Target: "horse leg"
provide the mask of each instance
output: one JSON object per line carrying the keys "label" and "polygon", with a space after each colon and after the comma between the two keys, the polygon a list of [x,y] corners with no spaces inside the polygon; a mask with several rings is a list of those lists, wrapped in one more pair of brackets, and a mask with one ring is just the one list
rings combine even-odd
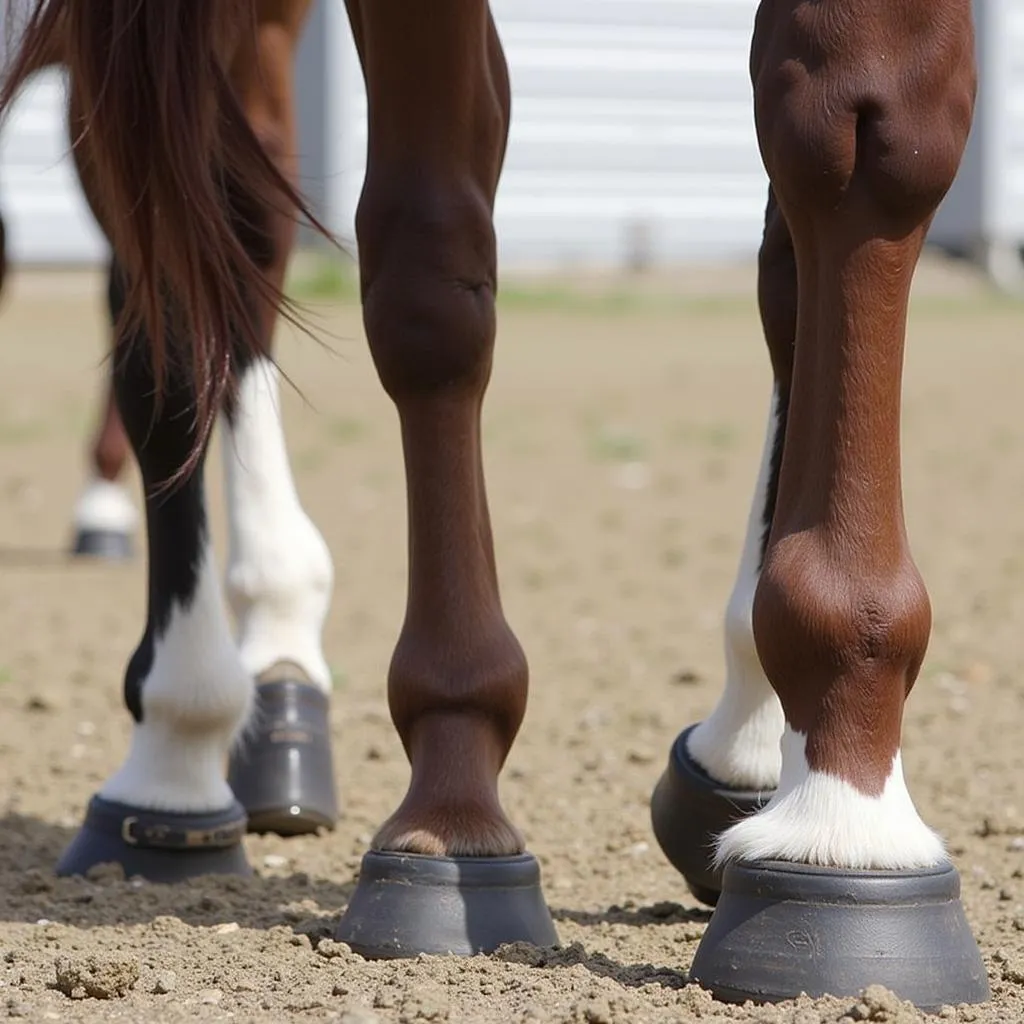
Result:
{"label": "horse leg", "polygon": [[721,887],[721,868],[714,863],[714,843],[725,828],[757,810],[767,801],[779,780],[784,719],[780,702],[763,671],[755,645],[751,622],[753,601],[771,527],[781,465],[792,374],[792,355],[796,329],[797,285],[796,265],[789,230],[770,187],[759,259],[758,293],[762,324],[773,366],[774,384],[763,450],[737,575],[725,613],[725,686],[716,706],[704,720],[683,730],[672,746],[667,766],[652,795],[651,810],[653,830],[666,856],[683,875],[695,897],[714,906]]}
{"label": "horse leg", "polygon": [[366,81],[370,115],[368,168],[357,216],[364,322],[379,378],[398,410],[405,461],[408,507],[409,580],[405,618],[390,667],[388,692],[391,714],[412,767],[406,798],[377,833],[338,936],[367,955],[415,955],[419,952],[476,952],[518,938],[547,943],[556,937],[540,892],[538,867],[498,801],[498,776],[523,719],[527,693],[527,662],[501,607],[482,466],[480,414],[492,364],[495,329],[496,251],[492,217],[509,120],[509,86],[504,57],[485,0],[442,0],[425,6],[398,0],[348,1]]}
{"label": "horse leg", "polygon": [[[222,439],[230,543],[226,576],[227,597],[236,617],[238,645],[243,664],[257,682],[255,723],[231,759],[228,782],[248,812],[250,831],[301,834],[335,826],[337,808],[329,730],[330,670],[323,655],[321,634],[333,585],[333,565],[324,539],[302,507],[292,475],[281,420],[278,373],[270,357],[278,309],[273,301],[262,301],[264,356],[255,360],[242,374],[237,400],[227,414]],[[297,145],[292,93],[293,57],[308,3],[272,6],[279,17],[261,21],[254,55],[247,50],[232,72],[252,129],[285,176],[294,182],[297,177]],[[294,241],[296,221],[284,211],[270,212],[267,236],[247,240],[251,251],[258,254],[268,282],[280,290]],[[254,222],[240,203],[239,236],[246,237],[245,224]]]}
{"label": "horse leg", "polygon": [[[90,474],[75,506],[73,554],[115,560],[127,559],[133,556],[133,537],[138,518],[136,509],[125,487],[119,481],[129,454],[129,445],[114,396],[112,376],[108,375],[99,422],[90,445]],[[124,300],[118,293],[119,284],[114,263],[112,259],[108,271],[107,299],[111,331],[114,331],[115,312]]]}
{"label": "horse leg", "polygon": [[810,4],[794,0],[764,0],[757,15],[751,61],[758,135],[763,159],[792,237],[800,285],[792,382],[776,506],[751,616],[757,652],[785,713],[781,773],[777,790],[763,810],[731,826],[719,839],[718,862],[726,864],[721,900],[693,963],[692,976],[725,998],[783,998],[801,993],[851,995],[870,982],[880,982],[924,1007],[983,1000],[989,995],[984,969],[959,902],[959,879],[938,836],[921,820],[905,785],[900,754],[901,713],[925,653],[930,625],[929,598],[909,551],[902,510],[900,459],[900,398],[905,326],[911,280],[932,214],[955,176],[970,127],[975,79],[970,0],[917,0],[888,8],[864,1]]}
{"label": "horse leg", "polygon": [[155,403],[155,379],[147,337],[128,337],[115,354],[114,393],[144,484],[149,567],[148,608],[145,632],[125,671],[124,697],[134,721],[130,749],[122,766],[106,781],[91,802],[84,825],[58,864],[58,874],[78,874],[103,861],[119,861],[128,874],[138,873],[154,881],[173,881],[202,873],[243,873],[249,870],[241,843],[247,816],[225,780],[225,764],[232,744],[247,719],[252,701],[252,681],[238,655],[224,606],[208,529],[202,461],[184,481],[168,484],[192,451],[196,427],[194,390],[172,368],[162,403]]}

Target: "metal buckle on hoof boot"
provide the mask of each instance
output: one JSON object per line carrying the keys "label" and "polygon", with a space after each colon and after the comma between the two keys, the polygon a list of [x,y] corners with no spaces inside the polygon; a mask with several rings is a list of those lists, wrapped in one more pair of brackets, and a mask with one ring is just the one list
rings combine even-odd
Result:
{"label": "metal buckle on hoof boot", "polygon": [[558,944],[558,937],[541,889],[540,868],[535,857],[527,853],[509,857],[438,858],[419,855],[370,851],[364,855],[357,887],[336,931],[336,939],[348,944],[354,951],[369,959],[411,958],[421,953],[467,955],[492,952],[505,943],[523,941],[540,947]]}
{"label": "metal buckle on hoof boot", "polygon": [[134,558],[134,543],[131,535],[117,530],[97,529],[80,529],[76,533],[71,550],[73,556],[101,559],[111,561],[126,561]]}
{"label": "metal buckle on hoof boot", "polygon": [[257,687],[253,730],[231,755],[227,782],[248,813],[250,833],[272,832],[284,836],[314,833],[321,829],[334,829],[338,815],[329,719],[329,699],[316,685],[291,679],[260,682]]}
{"label": "metal buckle on hoof boot", "polygon": [[245,809],[236,801],[225,810],[206,814],[189,813],[179,814],[139,808],[105,799],[97,795],[90,800],[83,826],[59,859],[56,871],[58,875],[83,875],[99,863],[119,863],[128,877],[139,875],[152,882],[175,882],[206,874],[248,875],[252,873],[242,843],[247,827]]}
{"label": "metal buckle on hoof boot", "polygon": [[691,979],[725,1002],[776,1002],[801,995],[853,997],[869,984],[880,984],[926,1011],[937,1011],[943,1005],[986,1002],[990,997],[986,972],[960,901],[960,876],[951,864],[913,871],[853,871],[767,861],[727,865],[721,898],[697,950],[690,973]]}
{"label": "metal buckle on hoof boot", "polygon": [[683,731],[675,740],[670,751],[667,767],[653,792],[651,802],[651,821],[655,836],[666,858],[682,875],[694,897],[708,906],[716,906],[722,884],[722,874],[713,866],[714,846],[716,838],[731,825],[757,811],[768,802],[774,791],[741,790],[731,789],[711,778],[689,754],[687,742],[696,724]]}

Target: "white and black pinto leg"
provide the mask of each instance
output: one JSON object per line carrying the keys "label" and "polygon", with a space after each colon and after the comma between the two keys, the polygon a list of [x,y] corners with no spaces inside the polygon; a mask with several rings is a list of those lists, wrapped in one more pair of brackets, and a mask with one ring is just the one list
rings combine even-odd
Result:
{"label": "white and black pinto leg", "polygon": [[324,539],[302,507],[292,476],[281,420],[278,372],[270,359],[257,359],[242,372],[237,400],[227,412],[223,439],[223,455],[228,508],[230,547],[226,577],[228,597],[237,622],[237,641],[242,663],[256,683],[256,707],[252,722],[233,752],[229,770],[229,783],[249,814],[249,831],[296,835],[334,827],[338,813],[330,735],[329,704],[332,677],[322,651],[322,633],[333,585],[333,565]]}
{"label": "white and black pinto leg", "polygon": [[[94,444],[89,475],[81,490],[73,511],[73,536],[71,551],[74,556],[124,562],[134,557],[134,542],[139,516],[129,491],[119,480],[126,458],[124,436],[116,418],[114,402],[105,400],[106,404]],[[108,272],[107,298],[111,330],[113,330],[117,312],[124,304],[120,280],[112,260]]]}
{"label": "white and black pinto leg", "polygon": [[128,874],[168,882],[206,873],[247,873],[249,869],[242,844],[248,817],[227,782],[225,768],[231,747],[246,724],[253,702],[253,684],[232,635],[208,532],[202,463],[181,483],[165,486],[187,459],[194,441],[195,407],[193,392],[171,373],[162,406],[154,405],[154,378],[145,337],[128,338],[115,364],[115,394],[130,442],[138,460],[144,486],[149,565],[148,608],[144,635],[125,670],[124,698],[134,721],[130,749],[124,762],[92,799],[82,828],[59,862],[58,874],[82,874],[99,862],[119,862]]}
{"label": "white and black pinto leg", "polygon": [[772,518],[785,432],[786,400],[777,388],[773,393],[761,463],[751,507],[738,572],[725,614],[725,685],[717,705],[704,720],[683,730],[672,745],[666,769],[653,792],[651,806],[652,826],[664,854],[685,879],[693,895],[708,905],[715,905],[721,888],[721,866],[716,859],[716,840],[723,831],[765,805],[779,781],[781,766],[780,742],[785,724],[781,704],[762,668],[755,646],[752,628],[752,606]]}

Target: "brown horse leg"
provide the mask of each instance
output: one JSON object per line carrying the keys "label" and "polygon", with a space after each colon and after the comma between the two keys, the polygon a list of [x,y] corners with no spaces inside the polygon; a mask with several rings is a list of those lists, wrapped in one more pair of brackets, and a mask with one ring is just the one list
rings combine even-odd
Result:
{"label": "brown horse leg", "polygon": [[[492,214],[509,121],[509,86],[503,55],[485,0],[444,0],[424,6],[397,0],[349,1],[368,89],[370,117],[368,172],[357,216],[365,327],[378,374],[399,414],[407,480],[409,574],[406,614],[389,673],[389,705],[411,765],[411,781],[404,801],[373,839],[374,850],[428,855],[435,864],[458,864],[460,858],[493,858],[493,873],[476,866],[494,879],[520,860],[524,842],[498,802],[498,777],[525,712],[528,673],[525,655],[505,619],[500,601],[482,467],[480,414],[491,369],[495,330],[496,253]],[[464,922],[452,949],[468,952],[508,939],[500,899],[490,921]],[[449,939],[442,932],[406,935],[388,948],[413,953]],[[340,934],[372,953],[375,944],[354,926],[360,910],[355,899]],[[471,917],[469,894],[458,902]],[[544,938],[554,937],[545,911]],[[371,903],[366,922],[373,928]]]}
{"label": "brown horse leg", "polygon": [[725,684],[717,704],[704,720],[684,730],[673,744],[666,768],[651,798],[652,827],[665,855],[682,874],[695,897],[714,906],[721,888],[721,868],[714,863],[714,843],[724,829],[764,806],[779,781],[781,762],[780,741],[785,723],[781,705],[761,666],[752,631],[752,606],[774,512],[790,394],[797,305],[797,272],[791,237],[773,190],[769,188],[764,233],[759,255],[758,296],[762,322],[775,377],[765,440],[738,571],[725,614]]}
{"label": "brown horse leg", "polygon": [[[903,519],[899,446],[902,361],[910,284],[930,219],[956,173],[970,126],[975,86],[971,10],[969,0],[911,0],[900,5],[764,0],[758,13],[751,61],[758,135],[765,164],[792,235],[800,285],[792,383],[776,507],[752,613],[757,652],[786,714],[780,783],[767,808],[729,828],[719,843],[719,859],[727,862],[721,901],[693,965],[693,976],[725,995],[852,994],[869,981],[879,981],[926,1007],[987,997],[985,974],[959,902],[959,882],[939,838],[922,822],[906,789],[900,757],[901,712],[925,653],[930,624],[929,598],[910,554]],[[761,952],[769,946],[779,954],[771,973]],[[757,904],[756,926],[743,926]]]}
{"label": "brown horse leg", "polygon": [[[133,538],[138,519],[136,508],[120,479],[129,456],[129,443],[114,396],[111,366],[104,383],[103,405],[98,424],[91,441],[89,453],[90,473],[75,507],[73,554],[115,560],[130,558],[133,554]],[[112,261],[108,271],[107,297],[111,331],[113,331],[115,314],[121,303],[114,267]]]}
{"label": "brown horse leg", "polygon": [[[276,302],[262,300],[264,358],[254,360],[243,372],[236,401],[226,418],[222,449],[230,537],[225,589],[236,620],[239,651],[243,664],[257,681],[255,723],[229,764],[229,783],[249,814],[249,831],[297,834],[333,827],[337,816],[329,727],[330,672],[322,648],[322,627],[328,611],[333,583],[333,568],[327,545],[302,506],[293,480],[281,419],[278,374],[270,356],[278,312]],[[297,145],[292,84],[294,53],[309,3],[304,0],[294,4],[262,3],[255,51],[244,50],[231,72],[253,130],[282,173],[294,183],[297,177]],[[284,211],[258,211],[254,217],[239,199],[239,233],[259,260],[269,284],[280,290],[295,240],[295,218]],[[266,227],[265,237],[251,231],[253,223]]]}

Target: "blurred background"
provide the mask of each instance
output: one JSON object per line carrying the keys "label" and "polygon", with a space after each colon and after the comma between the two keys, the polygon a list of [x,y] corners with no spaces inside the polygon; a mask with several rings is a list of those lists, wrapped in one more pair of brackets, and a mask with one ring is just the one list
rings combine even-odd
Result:
{"label": "blurred background", "polygon": [[[756,0],[494,0],[493,9],[508,56],[515,93],[511,138],[496,211],[501,263],[504,271],[638,270],[749,261],[758,245],[767,182],[756,147],[747,59]],[[1017,286],[1024,229],[1024,10],[1022,0],[984,0],[976,4],[979,48],[983,70],[976,124],[961,173],[934,224],[930,242],[949,253],[968,258],[1003,288]],[[22,266],[91,265],[104,260],[105,246],[83,199],[69,159],[61,73],[45,72],[26,89],[0,137],[0,206],[7,221],[9,259]],[[366,136],[365,93],[341,0],[319,0],[307,29],[297,69],[303,189],[324,222],[351,244],[354,212],[363,177]]]}

